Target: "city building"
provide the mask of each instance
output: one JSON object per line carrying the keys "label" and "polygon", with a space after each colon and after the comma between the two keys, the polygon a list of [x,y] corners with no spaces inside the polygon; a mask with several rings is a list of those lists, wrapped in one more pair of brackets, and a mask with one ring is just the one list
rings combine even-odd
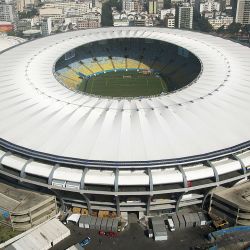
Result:
{"label": "city building", "polygon": [[27,30],[23,31],[23,36],[28,39],[34,39],[40,37],[41,37],[41,29],[29,29],[31,30]]}
{"label": "city building", "polygon": [[183,29],[192,29],[193,25],[193,7],[189,6],[182,6],[178,7],[178,28]]}
{"label": "city building", "polygon": [[16,8],[14,3],[8,3],[8,4],[4,2],[0,2],[0,21],[10,22],[13,23],[17,21],[17,15]]}
{"label": "city building", "polygon": [[157,11],[159,11],[163,9],[164,7],[164,1],[162,0],[157,0]]}
{"label": "city building", "polygon": [[23,12],[25,9],[29,9],[37,7],[39,3],[39,0],[16,0],[17,11],[19,12]]}
{"label": "city building", "polygon": [[117,27],[121,26],[126,27],[124,26],[129,26],[129,21],[128,17],[124,12],[123,14],[117,13],[112,13],[113,17],[113,26]]}
{"label": "city building", "polygon": [[100,23],[98,19],[87,19],[79,21],[77,23],[77,28],[79,29],[83,29],[98,28],[100,27]]}
{"label": "city building", "polygon": [[174,16],[175,16],[176,12],[176,8],[172,8],[168,9],[164,9],[160,10],[160,19],[163,20],[164,20],[165,16],[171,14]]}
{"label": "city building", "polygon": [[250,24],[250,0],[238,0],[237,5],[236,18],[236,22],[241,24],[246,25]]}
{"label": "city building", "polygon": [[14,25],[10,22],[0,21],[0,32],[8,32],[13,31],[14,27]]}
{"label": "city building", "polygon": [[140,13],[144,10],[143,6],[143,2],[142,4],[141,0],[123,0],[122,3],[122,11],[127,12],[133,12]]}
{"label": "city building", "polygon": [[200,13],[202,14],[204,12],[209,12],[220,11],[220,3],[218,2],[213,1],[215,0],[208,0],[208,1],[201,3],[200,4]]}
{"label": "city building", "polygon": [[17,25],[17,31],[19,31],[24,32],[22,31],[30,30],[32,26],[31,23],[32,23],[30,19],[20,19],[22,20],[18,20]]}
{"label": "city building", "polygon": [[217,16],[214,18],[209,18],[208,21],[212,26],[214,30],[216,30],[223,26],[224,26],[224,29],[227,29],[230,24],[233,23],[233,17],[227,16]]}
{"label": "city building", "polygon": [[186,0],[171,0],[171,4],[174,5],[181,4],[186,2]]}
{"label": "city building", "polygon": [[41,32],[42,36],[47,36],[51,34],[52,30],[52,20],[49,16],[49,18],[45,18],[41,20]]}
{"label": "city building", "polygon": [[129,12],[134,11],[134,1],[132,0],[123,0],[122,3],[122,10],[126,12]]}
{"label": "city building", "polygon": [[44,7],[39,9],[39,15],[41,19],[44,19],[51,18],[52,21],[63,21],[65,17],[64,12],[63,14],[63,10],[62,8],[50,7],[46,8]]}
{"label": "city building", "polygon": [[27,189],[19,188],[15,185],[11,185],[1,181],[0,184],[0,222],[11,227],[15,230],[24,231],[45,221],[55,216],[57,212],[57,208],[56,197],[51,195],[44,194]]}
{"label": "city building", "polygon": [[229,188],[220,187],[216,188],[211,193],[210,201],[209,212],[210,213],[224,219],[230,223],[230,225],[235,226],[235,225],[250,226],[250,181],[245,180],[243,183],[240,183],[233,187]]}
{"label": "city building", "polygon": [[[66,238],[71,234],[69,229],[61,222],[56,218],[54,218],[42,223],[36,227],[31,229],[27,231],[21,235],[15,238],[3,243],[5,250],[32,250],[36,249],[43,250],[48,250]],[[71,250],[82,250],[79,244],[79,248],[68,248]]]}
{"label": "city building", "polygon": [[148,13],[151,14],[157,14],[157,1],[155,0],[149,0],[148,5]]}
{"label": "city building", "polygon": [[165,21],[165,26],[168,28],[175,28],[175,16],[172,14],[167,14],[165,17],[164,23]]}

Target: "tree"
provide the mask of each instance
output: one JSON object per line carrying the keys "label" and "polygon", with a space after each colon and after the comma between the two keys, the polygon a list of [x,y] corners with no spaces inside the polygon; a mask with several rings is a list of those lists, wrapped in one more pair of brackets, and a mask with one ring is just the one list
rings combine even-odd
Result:
{"label": "tree", "polygon": [[101,23],[102,21],[102,26],[113,26],[112,16],[112,12],[111,8],[113,7],[117,7],[115,8],[119,11],[123,10],[122,9],[122,1],[120,0],[110,0],[104,3],[103,2],[102,9],[102,18]]}
{"label": "tree", "polygon": [[194,29],[197,30],[204,32],[211,32],[213,29],[212,25],[210,24],[206,18],[202,17],[201,18],[197,18],[196,21],[194,18],[195,23],[194,21]]}
{"label": "tree", "polygon": [[242,33],[250,33],[250,25],[245,25],[241,27]]}
{"label": "tree", "polygon": [[101,20],[102,26],[111,26],[113,25],[112,18],[112,14],[111,7],[109,3],[110,2],[105,2],[104,4],[103,2],[102,9],[102,13]]}
{"label": "tree", "polygon": [[218,28],[216,32],[219,33],[224,33],[225,31],[225,26],[223,25],[219,28]]}
{"label": "tree", "polygon": [[236,23],[235,22],[231,23],[228,27],[228,32],[232,34],[238,33],[241,28],[241,24],[240,23]]}
{"label": "tree", "polygon": [[18,15],[20,19],[27,18],[31,18],[37,15],[38,15],[38,10],[33,8],[34,9],[29,10],[26,12],[19,12]]}
{"label": "tree", "polygon": [[172,7],[171,2],[171,0],[164,0],[164,9],[170,9]]}

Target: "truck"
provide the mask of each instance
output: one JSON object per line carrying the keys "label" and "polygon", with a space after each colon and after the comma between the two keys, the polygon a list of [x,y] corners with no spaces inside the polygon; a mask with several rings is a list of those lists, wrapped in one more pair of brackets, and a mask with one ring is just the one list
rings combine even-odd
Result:
{"label": "truck", "polygon": [[175,231],[175,227],[174,224],[173,219],[169,218],[167,220],[168,227],[170,231]]}

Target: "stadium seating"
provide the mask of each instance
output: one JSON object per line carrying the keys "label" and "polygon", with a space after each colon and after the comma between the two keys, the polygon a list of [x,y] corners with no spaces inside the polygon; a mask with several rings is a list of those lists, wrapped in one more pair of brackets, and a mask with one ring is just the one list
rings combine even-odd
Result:
{"label": "stadium seating", "polygon": [[110,59],[106,58],[105,60],[99,61],[99,63],[101,66],[105,71],[114,70],[113,64],[112,63]]}
{"label": "stadium seating", "polygon": [[133,69],[137,69],[139,65],[139,61],[133,60],[135,59],[128,58],[127,61],[127,68],[130,69],[128,68]]}
{"label": "stadium seating", "polygon": [[[192,57],[188,58],[178,55],[178,50],[170,44],[166,45],[154,41],[147,42],[142,44],[140,39],[126,39],[118,41],[110,40],[99,44],[91,43],[88,47],[87,45],[77,48],[76,57],[67,64],[62,58],[60,67],[56,68],[57,75],[59,80],[69,87],[72,88],[76,87],[83,80],[78,76],[83,76],[89,78],[97,74],[111,71],[120,70],[128,71],[129,70],[150,70],[153,72],[157,72],[171,82],[176,82],[176,86],[181,85],[186,82],[195,77],[199,71],[199,67],[194,62]],[[184,78],[188,75],[187,79]]]}
{"label": "stadium seating", "polygon": [[81,78],[80,80],[79,76],[73,69],[69,68],[65,68],[65,69],[60,70],[57,72],[61,78],[62,79],[67,79],[71,82],[75,82],[76,85],[80,83],[81,82]]}

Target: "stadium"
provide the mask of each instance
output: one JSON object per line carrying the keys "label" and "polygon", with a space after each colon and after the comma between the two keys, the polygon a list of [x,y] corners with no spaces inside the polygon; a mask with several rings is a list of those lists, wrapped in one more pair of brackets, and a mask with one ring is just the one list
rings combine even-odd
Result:
{"label": "stadium", "polygon": [[102,210],[113,211],[118,215],[133,212],[150,215],[174,212],[191,205],[205,206],[207,198],[213,188],[220,186],[231,186],[250,176],[250,118],[249,114],[250,96],[249,73],[250,63],[250,49],[237,43],[209,35],[187,31],[158,28],[145,28],[128,27],[124,28],[103,28],[65,33],[25,42],[0,52],[0,172],[1,178],[47,192],[54,192],[63,206],[75,206],[86,208],[90,211]]}

